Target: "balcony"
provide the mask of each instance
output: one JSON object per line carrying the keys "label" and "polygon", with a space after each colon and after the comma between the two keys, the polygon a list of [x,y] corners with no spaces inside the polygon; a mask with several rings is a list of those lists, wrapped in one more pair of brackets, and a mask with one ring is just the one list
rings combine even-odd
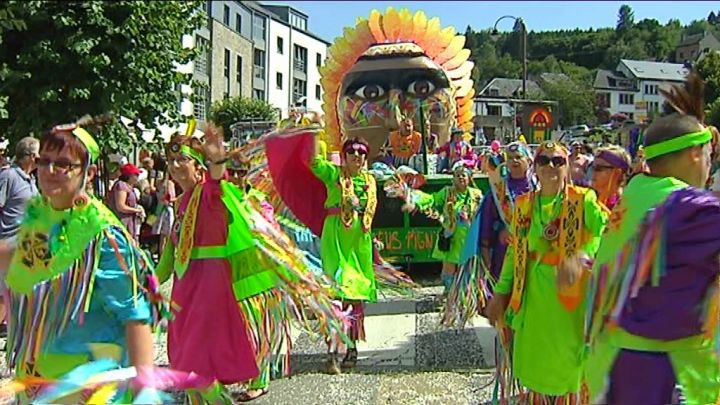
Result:
{"label": "balcony", "polygon": [[306,60],[298,59],[294,59],[293,65],[295,70],[305,73],[307,72],[307,62]]}
{"label": "balcony", "polygon": [[265,77],[265,67],[263,66],[254,65],[254,77],[260,79],[264,79]]}

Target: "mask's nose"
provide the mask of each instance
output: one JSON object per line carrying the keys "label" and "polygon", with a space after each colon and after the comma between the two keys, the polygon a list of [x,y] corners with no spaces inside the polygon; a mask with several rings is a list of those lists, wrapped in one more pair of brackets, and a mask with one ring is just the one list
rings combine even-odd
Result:
{"label": "mask's nose", "polygon": [[403,119],[404,118],[400,107],[404,99],[402,91],[395,89],[391,89],[388,94],[388,102],[389,112],[388,117],[386,120],[386,126],[388,129],[393,131],[399,128]]}

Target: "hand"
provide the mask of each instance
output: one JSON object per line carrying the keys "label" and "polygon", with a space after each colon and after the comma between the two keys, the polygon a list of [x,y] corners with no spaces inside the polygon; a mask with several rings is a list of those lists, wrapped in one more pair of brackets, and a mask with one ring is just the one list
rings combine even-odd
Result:
{"label": "hand", "polygon": [[201,145],[201,149],[204,156],[208,163],[218,162],[224,159],[226,154],[223,142],[224,139],[222,129],[215,126],[214,124],[210,123],[205,130],[205,134],[204,141]]}
{"label": "hand", "polygon": [[510,294],[501,294],[497,293],[499,294],[495,294],[488,304],[486,312],[488,319],[492,325],[497,327],[500,323],[504,322],[504,317],[510,298]]}
{"label": "hand", "polygon": [[507,230],[508,229],[504,229],[500,232],[499,236],[499,239],[503,244],[508,245],[511,243],[511,239],[510,234]]}
{"label": "hand", "polygon": [[582,273],[585,269],[585,267],[582,262],[582,254],[576,254],[574,256],[564,259],[558,267],[556,278],[557,285],[559,289],[563,289],[571,287],[581,279]]}
{"label": "hand", "polygon": [[416,208],[415,204],[411,203],[406,203],[402,205],[401,209],[403,212],[407,212],[409,213],[414,212]]}

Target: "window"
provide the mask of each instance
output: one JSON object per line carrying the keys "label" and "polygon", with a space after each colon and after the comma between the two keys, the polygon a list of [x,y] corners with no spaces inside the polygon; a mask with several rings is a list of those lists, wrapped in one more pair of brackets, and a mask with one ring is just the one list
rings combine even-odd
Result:
{"label": "window", "polygon": [[630,105],[634,104],[634,94],[626,93],[620,93],[619,98],[619,104],[624,105]]}
{"label": "window", "polygon": [[257,89],[253,89],[253,98],[257,99],[258,100],[265,100],[265,94],[263,90]]}
{"label": "window", "polygon": [[487,115],[490,116],[500,116],[501,114],[501,106],[493,105],[488,105],[487,108]]}
{"label": "window", "polygon": [[265,24],[266,22],[264,17],[257,15],[253,16],[253,39],[265,40]]}
{"label": "window", "polygon": [[242,18],[240,14],[236,14],[236,19],[235,23],[236,27],[235,27],[237,32],[240,33],[242,32]]}
{"label": "window", "polygon": [[194,72],[198,74],[203,74],[209,76],[209,45],[209,41],[202,37],[196,35],[196,45],[200,52],[198,56],[194,61]]}
{"label": "window", "polygon": [[230,50],[226,49],[224,51],[224,77],[225,85],[224,98],[228,98],[230,91]]}
{"label": "window", "polygon": [[307,92],[307,82],[303,80],[299,79],[293,79],[293,99],[294,103],[299,103],[297,102],[304,101],[300,99],[306,98]]}
{"label": "window", "polygon": [[193,104],[194,110],[194,115],[197,120],[206,120],[207,100],[207,88],[203,86],[200,86],[195,89],[194,94]]}
{"label": "window", "polygon": [[282,89],[283,87],[283,76],[281,72],[277,72],[276,75],[276,88],[278,89]]}
{"label": "window", "polygon": [[659,102],[655,102],[649,101],[647,107],[648,113],[657,113],[659,110]]}
{"label": "window", "polygon": [[255,78],[265,78],[265,51],[255,48],[254,51],[254,62]]}
{"label": "window", "polygon": [[230,9],[228,5],[224,5],[223,10],[223,21],[225,25],[230,26]]}
{"label": "window", "polygon": [[243,60],[241,55],[237,55],[236,58],[236,81],[238,85],[238,95],[242,97],[242,66]]}
{"label": "window", "polygon": [[597,105],[598,107],[607,109],[611,107],[611,98],[609,93],[598,93],[596,97]]}
{"label": "window", "polygon": [[648,95],[657,95],[658,93],[658,85],[646,84],[644,86],[644,93]]}
{"label": "window", "polygon": [[279,54],[283,54],[284,52],[284,39],[281,37],[277,37],[277,44],[276,42],[277,52]]}
{"label": "window", "polygon": [[320,85],[316,85],[315,88],[315,97],[317,100],[321,100],[321,87]]}
{"label": "window", "polygon": [[307,69],[307,58],[308,56],[307,49],[298,45],[294,45],[294,68],[299,71],[303,72],[307,72],[306,67]]}
{"label": "window", "polygon": [[316,53],[316,66],[319,67],[322,65],[322,55],[320,53]]}
{"label": "window", "polygon": [[492,88],[494,89],[489,89],[489,96],[499,96],[499,91],[500,90]]}

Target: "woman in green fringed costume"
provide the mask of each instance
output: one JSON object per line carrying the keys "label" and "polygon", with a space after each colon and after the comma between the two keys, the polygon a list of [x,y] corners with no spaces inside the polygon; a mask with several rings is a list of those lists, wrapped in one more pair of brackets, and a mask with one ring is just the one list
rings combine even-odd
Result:
{"label": "woman in green fringed costume", "polygon": [[481,206],[483,196],[481,190],[470,186],[472,177],[471,169],[461,160],[453,166],[453,185],[446,187],[435,193],[429,194],[414,190],[417,196],[414,201],[409,201],[406,209],[412,210],[416,207],[423,211],[430,211],[439,212],[443,229],[436,243],[433,253],[433,258],[441,260],[443,264],[441,276],[446,295],[452,284],[459,265],[462,265],[461,258],[471,224]]}
{"label": "woman in green fringed costume", "polygon": [[590,258],[594,256],[607,220],[607,213],[592,190],[570,185],[568,167],[568,152],[561,144],[546,141],[539,147],[534,160],[534,166],[540,185],[540,191],[523,194],[517,198],[511,224],[511,239],[499,280],[487,309],[487,314],[492,324],[502,326],[506,321],[513,330],[512,373],[529,392],[524,399],[530,404],[539,403],[566,404],[581,403],[581,361],[583,350],[583,320],[584,310],[582,289],[589,272]]}
{"label": "woman in green fringed costume", "polygon": [[[11,256],[7,281],[11,297],[8,348],[9,365],[14,368],[17,379],[36,377],[47,380],[57,379],[82,364],[104,358],[113,359],[120,364],[138,367],[138,371],[153,364],[153,341],[151,327],[157,318],[157,312],[150,302],[156,295],[154,275],[148,261],[119,220],[98,200],[87,195],[85,184],[96,173],[93,163],[99,156],[98,145],[89,133],[79,125],[96,125],[94,121],[85,119],[77,124],[59,126],[45,134],[41,142],[40,156],[37,160],[39,185],[43,195],[30,202],[13,254],[5,246],[3,260]],[[31,402],[37,391],[26,391],[19,402]],[[78,403],[81,397],[64,398],[67,403]]]}
{"label": "woman in green fringed costume", "polygon": [[[351,368],[355,366],[358,354],[356,344],[357,340],[365,340],[363,301],[375,302],[377,298],[376,281],[374,272],[373,253],[373,242],[371,227],[377,204],[375,179],[365,168],[369,146],[365,140],[358,138],[346,140],[343,146],[344,165],[340,167],[326,159],[324,155],[317,153],[311,164],[311,169],[314,175],[323,182],[327,190],[325,206],[328,211],[322,228],[320,253],[324,272],[338,284],[338,293],[345,309],[352,308],[350,313],[351,321],[348,348],[342,363],[342,368]],[[331,341],[327,368],[328,372],[334,374],[340,373],[337,356],[337,349]]]}

